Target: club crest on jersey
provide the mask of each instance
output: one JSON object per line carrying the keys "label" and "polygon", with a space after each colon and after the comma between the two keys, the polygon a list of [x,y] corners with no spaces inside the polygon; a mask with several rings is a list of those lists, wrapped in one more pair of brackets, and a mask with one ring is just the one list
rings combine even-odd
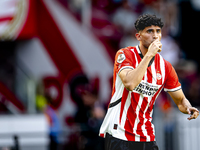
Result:
{"label": "club crest on jersey", "polygon": [[156,75],[157,80],[160,80],[162,77],[162,75],[158,72]]}
{"label": "club crest on jersey", "polygon": [[119,54],[117,60],[118,63],[121,63],[126,59],[125,54],[121,53],[123,54]]}

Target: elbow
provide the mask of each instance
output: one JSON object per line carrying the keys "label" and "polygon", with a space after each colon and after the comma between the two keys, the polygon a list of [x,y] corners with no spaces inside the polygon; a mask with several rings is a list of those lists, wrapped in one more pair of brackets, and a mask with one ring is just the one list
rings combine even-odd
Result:
{"label": "elbow", "polygon": [[129,91],[133,91],[133,90],[136,86],[136,85],[129,83],[125,83],[124,85],[127,90]]}

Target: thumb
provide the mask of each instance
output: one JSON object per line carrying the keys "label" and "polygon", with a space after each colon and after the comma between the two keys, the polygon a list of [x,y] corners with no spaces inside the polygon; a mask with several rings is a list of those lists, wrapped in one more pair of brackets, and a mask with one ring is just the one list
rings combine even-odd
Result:
{"label": "thumb", "polygon": [[188,110],[186,110],[188,114],[191,114],[191,112],[189,108],[186,109]]}

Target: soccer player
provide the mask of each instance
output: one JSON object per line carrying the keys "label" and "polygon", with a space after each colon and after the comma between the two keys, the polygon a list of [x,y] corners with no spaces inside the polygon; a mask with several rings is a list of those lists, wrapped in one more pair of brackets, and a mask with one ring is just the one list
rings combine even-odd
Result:
{"label": "soccer player", "polygon": [[189,120],[198,118],[199,112],[196,108],[192,107],[190,103],[186,98],[181,88],[181,84],[179,83],[177,75],[174,69],[170,63],[164,59],[162,57],[158,52],[162,51],[161,36],[161,30],[164,25],[160,18],[158,18],[154,15],[145,14],[147,15],[142,15],[135,21],[135,27],[137,31],[136,36],[137,40],[140,42],[138,46],[132,47],[127,47],[119,50],[116,54],[114,66],[112,99],[111,99],[108,110],[100,129],[100,136],[105,138],[105,144],[106,150],[158,150],[158,147],[155,141],[155,133],[154,126],[152,123],[152,119],[153,107],[156,99],[163,88],[170,95],[180,111],[186,114],[190,114]]}

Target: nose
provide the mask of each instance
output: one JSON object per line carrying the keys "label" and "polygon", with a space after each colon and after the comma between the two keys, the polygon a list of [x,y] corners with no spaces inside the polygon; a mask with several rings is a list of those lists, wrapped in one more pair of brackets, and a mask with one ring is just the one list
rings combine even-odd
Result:
{"label": "nose", "polygon": [[159,36],[158,35],[156,32],[154,32],[153,39],[158,39]]}

